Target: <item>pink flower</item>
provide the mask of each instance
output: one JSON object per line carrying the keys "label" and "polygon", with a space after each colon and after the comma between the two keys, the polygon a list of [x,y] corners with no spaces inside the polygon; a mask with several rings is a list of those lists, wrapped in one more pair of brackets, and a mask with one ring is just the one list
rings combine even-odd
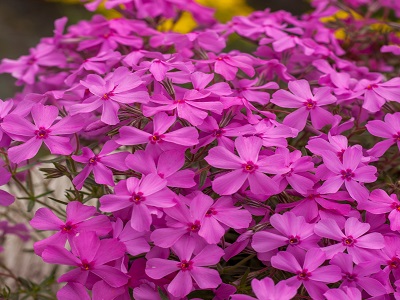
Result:
{"label": "pink flower", "polygon": [[271,195],[277,193],[277,186],[265,173],[271,173],[275,174],[284,172],[288,169],[283,166],[282,158],[277,155],[259,158],[259,153],[262,146],[262,139],[253,136],[248,138],[242,137],[238,137],[235,141],[235,147],[238,152],[239,157],[235,155],[222,146],[218,146],[211,149],[208,155],[205,159],[211,166],[222,169],[229,169],[233,171],[218,177],[213,181],[212,185],[215,192],[221,195],[230,195],[236,193],[244,184],[248,180],[251,192],[255,194],[266,194]]}
{"label": "pink flower", "polygon": [[206,267],[208,266],[217,264],[224,253],[222,249],[214,245],[208,245],[201,251],[197,255],[193,257],[195,246],[193,241],[188,239],[179,243],[178,243],[172,247],[173,252],[178,256],[179,262],[171,260],[156,258],[152,258],[147,261],[146,268],[146,274],[152,278],[156,279],[160,279],[171,273],[178,271],[178,272],[174,278],[169,284],[167,289],[174,297],[184,297],[192,291],[193,287],[193,279],[200,289],[216,288],[220,284],[222,283],[218,271]]}
{"label": "pink flower", "polygon": [[120,129],[120,138],[115,141],[122,145],[128,145],[149,144],[160,147],[163,149],[166,147],[173,148],[177,145],[186,146],[195,146],[198,142],[198,133],[195,127],[185,127],[169,132],[166,131],[176,122],[176,116],[168,116],[165,112],[161,112],[154,115],[152,125],[153,129],[151,133],[141,130],[135,127],[131,127],[125,126]]}
{"label": "pink flower", "polygon": [[[8,206],[15,202],[15,197],[11,194],[3,190],[0,190],[0,205],[4,206]],[[11,178],[11,174],[3,167],[0,167],[0,186],[7,184]]]}
{"label": "pink flower", "polygon": [[343,281],[340,287],[342,288],[346,286],[349,287],[358,287],[360,288],[372,296],[380,296],[386,294],[386,290],[384,286],[376,279],[370,277],[371,275],[381,271],[379,262],[374,261],[370,261],[359,263],[353,267],[353,261],[351,255],[342,253],[338,253],[331,259],[330,264],[340,267],[342,275]]}
{"label": "pink flower", "polygon": [[322,154],[325,166],[332,172],[332,176],[326,180],[318,190],[319,193],[324,194],[337,192],[344,183],[347,190],[352,198],[359,202],[365,201],[368,197],[368,190],[359,183],[362,182],[374,182],[377,178],[376,174],[377,170],[375,166],[368,166],[361,163],[363,157],[361,147],[353,146],[345,150],[343,154],[343,161],[342,163],[334,152],[326,151]]}
{"label": "pink flower", "polygon": [[25,143],[12,147],[8,151],[9,157],[12,162],[19,163],[35,156],[44,142],[52,154],[69,155],[73,150],[70,144],[70,138],[58,135],[69,135],[81,130],[83,126],[81,118],[77,116],[73,117],[68,116],[62,119],[53,125],[58,116],[59,110],[54,106],[45,106],[41,104],[36,104],[31,111],[32,117],[35,124],[33,124],[24,118],[15,114],[11,114],[5,117],[2,127],[6,132],[12,134],[14,139]]}
{"label": "pink flower", "polygon": [[99,75],[89,74],[85,81],[80,82],[84,87],[88,88],[92,95],[80,104],[72,105],[69,111],[71,115],[90,112],[102,107],[101,121],[110,125],[114,125],[119,122],[118,113],[120,107],[120,103],[124,104],[137,103],[148,103],[148,93],[142,85],[143,81],[136,75],[132,73],[125,67],[120,67],[103,79]]}
{"label": "pink flower", "polygon": [[324,293],[324,297],[325,296],[327,300],[362,300],[361,292],[356,288],[343,287],[343,289],[331,289]]}
{"label": "pink flower", "polygon": [[379,157],[383,155],[393,144],[397,144],[400,152],[400,112],[392,114],[386,114],[384,120],[386,121],[377,120],[369,121],[366,125],[367,130],[373,135],[378,137],[385,138],[386,140],[376,143],[372,149],[368,150],[368,153],[373,156]]}
{"label": "pink flower", "polygon": [[303,217],[298,217],[291,212],[287,212],[282,215],[275,214],[270,217],[270,223],[274,229],[261,231],[255,233],[252,240],[252,246],[255,251],[264,253],[275,250],[283,246],[288,246],[288,249],[295,247],[305,250],[317,247],[317,243],[320,238],[314,234],[314,225],[306,222]]}
{"label": "pink flower", "polygon": [[64,246],[67,240],[71,243],[74,236],[78,233],[83,232],[88,230],[93,231],[100,236],[103,236],[112,230],[111,224],[107,216],[101,215],[95,216],[96,212],[96,208],[92,206],[86,206],[77,201],[73,201],[68,204],[66,208],[67,216],[65,221],[60,220],[49,208],[39,208],[36,212],[34,217],[30,222],[32,227],[39,230],[46,230],[57,231],[57,233],[34,244],[34,250],[37,255],[42,255],[42,252],[49,246],[65,247]]}
{"label": "pink flower", "polygon": [[151,215],[157,213],[157,208],[164,208],[176,205],[176,195],[166,187],[167,181],[154,174],[150,174],[139,179],[133,177],[120,181],[115,188],[115,194],[104,195],[100,199],[101,204],[100,209],[105,212],[113,212],[127,208],[132,208],[131,227],[139,232],[150,230],[150,226],[152,222]]}
{"label": "pink flower", "polygon": [[325,283],[331,283],[339,281],[341,278],[339,267],[330,265],[319,267],[325,262],[326,258],[325,253],[318,248],[314,248],[307,251],[304,258],[301,254],[294,255],[289,252],[280,252],[271,259],[271,263],[274,268],[296,274],[297,275],[286,280],[288,286],[292,286],[298,289],[302,285],[303,285],[312,299],[319,300],[323,300],[323,293],[329,290]]}
{"label": "pink flower", "polygon": [[112,154],[108,154],[120,147],[118,144],[111,140],[104,144],[103,148],[99,153],[95,155],[91,149],[87,147],[82,148],[82,156],[72,155],[73,160],[77,161],[83,164],[87,164],[79,174],[72,181],[78,190],[82,189],[85,180],[89,175],[92,171],[94,174],[94,178],[96,183],[100,184],[104,184],[114,186],[113,174],[109,167],[117,170],[124,171],[129,168],[125,165],[125,160],[129,152],[121,152]]}
{"label": "pink flower", "polygon": [[281,107],[292,108],[299,108],[299,109],[286,116],[283,123],[291,127],[301,130],[304,128],[309,115],[311,116],[311,122],[314,128],[319,129],[329,124],[333,123],[334,119],[332,114],[326,110],[321,108],[320,106],[331,104],[336,102],[336,98],[331,94],[331,88],[324,87],[317,89],[314,95],[311,92],[309,83],[305,80],[296,80],[288,82],[288,85],[290,92],[284,90],[280,90],[274,93],[272,97],[271,102]]}
{"label": "pink flower", "polygon": [[73,239],[72,253],[64,248],[59,246],[49,246],[43,251],[42,256],[43,260],[48,263],[72,266],[77,267],[58,278],[58,282],[75,282],[84,285],[89,281],[89,276],[96,275],[99,279],[103,280],[109,285],[113,287],[118,287],[122,286],[128,282],[128,276],[118,269],[109,265],[109,263],[122,257],[125,252],[125,247],[122,243],[115,239],[99,239],[95,232],[90,231],[88,232],[82,232]]}
{"label": "pink flower", "polygon": [[195,173],[191,170],[186,169],[180,170],[183,166],[185,162],[185,155],[183,151],[173,150],[166,151],[162,153],[155,160],[150,151],[146,149],[146,151],[138,150],[133,154],[128,155],[125,162],[129,168],[145,175],[152,173],[156,174],[162,178],[167,180],[167,186],[173,187],[188,188],[195,186],[197,184],[194,180]]}
{"label": "pink flower", "polygon": [[357,263],[370,260],[374,260],[374,255],[377,255],[375,250],[384,248],[384,240],[382,234],[375,232],[367,233],[371,226],[367,223],[363,223],[353,217],[351,217],[346,220],[344,228],[344,234],[342,231],[334,220],[330,219],[324,219],[318,222],[315,226],[315,233],[320,236],[326,238],[339,242],[339,243],[322,248],[327,255],[328,259],[332,258],[336,253],[343,252],[345,249],[351,255],[354,262]]}
{"label": "pink flower", "polygon": [[391,194],[390,196],[384,191],[380,189],[372,191],[369,197],[369,201],[364,201],[358,204],[358,209],[367,211],[374,214],[382,214],[389,213],[388,218],[390,221],[390,228],[392,231],[396,231],[400,230],[400,202],[396,194]]}
{"label": "pink flower", "polygon": [[253,279],[251,282],[252,289],[257,298],[249,297],[251,296],[237,294],[231,296],[230,300],[257,300],[255,299],[262,300],[290,300],[296,295],[297,291],[297,287],[288,285],[286,281],[280,281],[275,285],[273,280],[269,277],[265,277],[265,278],[261,280]]}

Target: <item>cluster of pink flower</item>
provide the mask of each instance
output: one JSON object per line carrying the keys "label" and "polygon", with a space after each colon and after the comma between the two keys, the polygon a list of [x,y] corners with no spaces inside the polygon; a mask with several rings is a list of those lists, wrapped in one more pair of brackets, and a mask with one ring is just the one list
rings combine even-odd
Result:
{"label": "cluster of pink flower", "polygon": [[[18,60],[3,59],[0,72],[12,74],[24,88],[15,98],[0,102],[0,147],[4,159],[0,172],[0,184],[25,182],[17,176],[36,164],[48,152],[56,156],[54,169],[44,169],[48,178],[69,177],[74,188],[67,192],[66,218],[47,207],[38,209],[30,224],[34,229],[57,232],[34,244],[34,251],[47,263],[73,266],[57,280],[66,284],[57,294],[58,299],[154,299],[236,299],[290,299],[296,295],[306,299],[389,299],[390,294],[400,297],[400,202],[395,193],[399,192],[400,124],[400,77],[393,76],[399,65],[385,63],[385,56],[398,63],[399,46],[381,44],[382,53],[366,61],[356,60],[345,51],[345,42],[336,38],[334,25],[319,20],[338,11],[335,1],[314,0],[315,11],[300,18],[283,11],[258,11],[247,17],[236,17],[225,25],[215,22],[209,9],[186,0],[107,0],[105,8],[117,8],[125,17],[109,20],[99,15],[69,27],[65,34],[66,18],[57,20],[53,38],[43,38],[39,45]],[[181,10],[189,10],[203,28],[187,34],[157,31],[157,26],[165,19],[178,19]],[[375,1],[364,23],[349,16],[340,26],[370,26],[372,14],[390,10],[400,16],[399,1]],[[255,45],[252,54],[225,50],[228,39],[233,33]],[[348,7],[364,9],[372,1],[346,0]],[[0,205],[12,205],[13,196],[0,190]],[[366,43],[359,55],[368,56],[378,45]],[[97,0],[86,5],[93,11],[101,1]],[[98,207],[84,204],[91,199],[98,199]],[[390,31],[388,40],[395,41],[396,34]]]}

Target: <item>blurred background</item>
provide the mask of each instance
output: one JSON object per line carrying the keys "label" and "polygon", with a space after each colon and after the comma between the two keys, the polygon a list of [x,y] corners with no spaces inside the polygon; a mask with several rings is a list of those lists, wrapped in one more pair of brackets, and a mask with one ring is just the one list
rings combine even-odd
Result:
{"label": "blurred background", "polygon": [[[15,59],[22,55],[29,54],[29,48],[34,46],[39,42],[40,38],[52,35],[54,20],[67,15],[70,25],[82,19],[90,19],[92,14],[86,10],[78,0],[0,0],[0,59],[5,58]],[[214,6],[217,10],[217,17],[222,21],[228,20],[234,15],[244,15],[248,14],[253,10],[262,10],[269,8],[274,11],[282,9],[289,11],[296,15],[300,15],[310,9],[306,1],[297,0],[200,0],[198,2],[208,6]],[[12,96],[18,90],[14,86],[14,79],[8,75],[0,74],[0,99],[4,99]]]}

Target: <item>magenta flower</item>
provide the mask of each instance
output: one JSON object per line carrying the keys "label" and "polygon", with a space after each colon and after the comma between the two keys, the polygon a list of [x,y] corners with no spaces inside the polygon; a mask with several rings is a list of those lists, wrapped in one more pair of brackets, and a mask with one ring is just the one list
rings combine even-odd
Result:
{"label": "magenta flower", "polygon": [[61,220],[48,208],[39,208],[36,212],[34,217],[30,222],[32,227],[39,230],[46,230],[57,231],[57,233],[34,244],[34,250],[37,255],[42,255],[42,252],[49,246],[64,247],[67,240],[71,243],[76,234],[86,231],[94,231],[98,236],[103,236],[110,232],[112,228],[108,217],[103,215],[96,215],[96,208],[92,206],[86,206],[77,201],[73,201],[68,204],[66,208],[67,217],[65,222]]}
{"label": "magenta flower", "polygon": [[35,124],[33,124],[24,118],[15,114],[11,114],[5,117],[2,126],[3,130],[13,135],[14,140],[25,142],[20,145],[12,147],[8,150],[8,154],[11,161],[18,163],[35,156],[44,142],[52,154],[68,155],[73,151],[69,137],[58,136],[61,135],[69,135],[81,130],[83,126],[81,118],[77,116],[72,117],[68,116],[62,119],[53,125],[58,116],[59,110],[54,106],[45,106],[41,104],[36,104],[31,111],[32,117]]}
{"label": "magenta flower", "polygon": [[88,294],[86,289],[85,286],[79,283],[73,282],[69,282],[62,288],[57,292],[57,299],[60,300],[70,300],[74,299],[87,300],[91,300],[91,298]]}
{"label": "magenta flower", "polygon": [[74,282],[86,285],[90,277],[94,275],[99,279],[103,280],[112,287],[119,287],[125,285],[128,281],[128,276],[118,269],[109,265],[109,263],[122,257],[125,252],[125,247],[122,243],[115,239],[104,239],[100,240],[94,231],[80,232],[73,240],[72,253],[64,248],[59,246],[49,246],[43,251],[42,256],[43,260],[48,263],[72,266],[76,268],[62,275],[57,282]]}
{"label": "magenta flower", "polygon": [[333,193],[337,192],[344,183],[347,190],[352,198],[359,202],[365,201],[368,197],[369,192],[365,187],[360,184],[360,182],[374,182],[377,178],[376,174],[377,170],[375,166],[368,166],[361,163],[363,157],[361,147],[354,146],[346,149],[343,154],[343,163],[333,152],[325,151],[322,155],[325,166],[332,172],[332,176],[326,180],[318,190],[319,193],[324,194]]}
{"label": "magenta flower", "polygon": [[92,171],[94,175],[95,182],[99,184],[105,184],[110,186],[114,186],[113,172],[108,168],[111,168],[122,171],[128,170],[128,168],[125,164],[125,160],[129,152],[122,152],[110,154],[120,146],[115,142],[111,140],[104,144],[103,148],[99,153],[95,155],[91,149],[87,147],[82,147],[82,155],[78,156],[76,155],[72,155],[72,159],[86,165],[83,169],[72,181],[75,186],[78,190],[82,189],[84,182]]}
{"label": "magenta flower", "polygon": [[297,110],[286,116],[283,123],[291,127],[301,130],[304,128],[309,115],[311,116],[311,122],[314,128],[319,129],[329,124],[333,123],[334,119],[332,114],[319,106],[331,104],[336,102],[336,98],[331,93],[331,89],[327,87],[318,88],[313,96],[308,81],[304,80],[295,80],[288,83],[289,92],[284,90],[280,90],[274,93],[272,96],[271,102],[281,107],[290,108],[298,108]]}
{"label": "magenta flower", "polygon": [[11,141],[10,137],[5,133],[1,126],[1,122],[2,123],[4,118],[9,114],[12,109],[14,105],[14,101],[12,100],[4,101],[0,99],[0,147],[2,147],[9,146],[9,145]]}
{"label": "magenta flower", "polygon": [[233,171],[218,177],[214,179],[212,185],[215,192],[221,195],[230,195],[236,193],[244,184],[248,180],[251,192],[255,194],[264,194],[271,195],[277,193],[277,187],[275,182],[263,173],[277,174],[288,171],[283,164],[282,156],[275,155],[259,158],[259,153],[262,146],[262,139],[253,136],[248,138],[242,137],[238,137],[235,141],[235,147],[238,152],[239,157],[235,155],[222,146],[218,146],[211,149],[208,155],[205,159],[211,166],[222,169],[229,169]]}
{"label": "magenta flower", "polygon": [[152,222],[151,215],[156,214],[158,210],[155,208],[162,208],[171,207],[176,204],[176,195],[166,187],[167,181],[154,174],[150,174],[139,179],[133,177],[120,181],[115,188],[115,194],[104,195],[100,199],[101,204],[100,209],[105,212],[112,212],[127,208],[132,208],[131,227],[139,232],[150,230],[150,226]]}
{"label": "magenta flower", "polygon": [[317,243],[320,238],[314,234],[314,225],[306,222],[303,217],[299,217],[291,212],[287,212],[282,215],[275,214],[270,217],[270,223],[275,229],[256,232],[253,237],[252,242],[252,246],[256,252],[263,252],[263,253],[275,250],[283,246],[288,246],[288,249],[294,247],[306,250],[313,248],[318,247]]}
{"label": "magenta flower", "polygon": [[331,289],[324,293],[324,297],[325,296],[327,300],[362,300],[361,291],[356,288],[343,287],[343,289]]}
{"label": "magenta flower", "polygon": [[265,278],[261,280],[253,279],[251,283],[252,289],[257,298],[252,297],[245,295],[236,294],[231,296],[230,300],[290,300],[296,295],[297,291],[297,287],[288,285],[284,280],[279,282],[275,285],[273,280],[269,277],[265,277]]}
{"label": "magenta flower", "polygon": [[390,196],[384,191],[380,189],[372,191],[369,197],[369,201],[364,201],[358,204],[358,209],[367,211],[373,214],[382,214],[389,213],[388,218],[390,222],[390,228],[392,231],[396,231],[400,230],[400,202],[396,194],[391,194]]}
{"label": "magenta flower", "polygon": [[336,254],[346,250],[352,257],[354,262],[357,263],[370,260],[374,260],[374,255],[377,255],[375,250],[384,248],[384,240],[382,234],[375,232],[367,233],[371,226],[367,223],[363,223],[353,217],[351,217],[346,220],[344,228],[344,234],[342,231],[334,220],[330,219],[323,219],[316,224],[314,230],[317,235],[339,242],[339,243],[322,248],[326,254],[328,259],[332,258]]}
{"label": "magenta flower", "polygon": [[297,289],[302,285],[303,285],[312,299],[319,300],[323,300],[323,293],[329,290],[325,283],[332,283],[340,280],[341,276],[339,267],[330,265],[319,267],[325,262],[326,258],[325,253],[318,248],[314,248],[307,251],[303,259],[300,254],[294,255],[289,252],[280,252],[271,259],[271,263],[274,268],[296,274],[297,275],[286,280],[287,285],[295,287]]}
{"label": "magenta flower", "polygon": [[206,267],[208,266],[217,264],[224,253],[222,249],[214,245],[208,245],[201,251],[197,255],[193,257],[195,246],[193,240],[187,239],[186,241],[178,243],[172,247],[173,252],[178,256],[180,262],[164,259],[156,258],[152,258],[147,261],[146,268],[146,274],[152,278],[156,279],[160,279],[174,272],[179,271],[174,278],[169,284],[167,289],[173,296],[181,298],[184,297],[192,291],[193,287],[193,279],[200,289],[216,288],[222,282],[220,277],[218,271]]}
{"label": "magenta flower", "polygon": [[151,133],[141,130],[135,127],[131,127],[125,126],[120,129],[120,138],[115,141],[122,145],[130,145],[147,144],[156,145],[162,148],[169,147],[176,147],[176,145],[187,146],[195,146],[198,142],[198,133],[195,127],[185,127],[169,132],[166,131],[176,122],[176,116],[169,116],[165,113],[161,112],[155,115],[153,119],[153,132]]}
{"label": "magenta flower", "polygon": [[368,151],[370,155],[378,157],[382,156],[393,144],[397,144],[400,152],[400,112],[392,114],[386,114],[384,120],[386,121],[377,120],[369,121],[366,125],[367,130],[373,135],[379,137],[387,139],[376,144],[375,144],[373,148]]}
{"label": "magenta flower", "polygon": [[330,264],[338,266],[341,270],[343,283],[342,281],[341,288],[346,287],[358,287],[366,292],[372,296],[380,296],[386,294],[386,290],[384,286],[376,279],[370,277],[371,275],[381,271],[380,265],[379,261],[370,261],[359,263],[353,267],[353,261],[351,255],[342,253],[338,253],[331,259]]}
{"label": "magenta flower", "polygon": [[103,79],[99,75],[91,74],[87,75],[86,81],[79,82],[85,87],[88,88],[92,96],[84,100],[83,103],[72,105],[69,111],[72,115],[81,113],[85,113],[94,111],[99,108],[102,107],[101,121],[110,125],[114,125],[119,122],[118,113],[120,107],[120,103],[124,104],[137,103],[147,103],[149,98],[147,91],[142,85],[143,81],[136,75],[132,73],[125,67],[120,67]]}
{"label": "magenta flower", "polygon": [[184,170],[180,170],[183,166],[185,162],[185,155],[183,151],[173,150],[166,151],[160,154],[157,160],[155,161],[150,151],[137,150],[134,154],[128,155],[125,162],[129,168],[145,175],[152,173],[156,174],[162,178],[167,180],[167,186],[173,187],[188,188],[195,186],[197,184],[194,180],[195,173],[191,170],[186,169]]}
{"label": "magenta flower", "polygon": [[194,210],[199,212],[203,217],[201,220],[201,226],[198,233],[202,237],[210,244],[217,244],[225,233],[226,228],[240,229],[248,227],[252,219],[250,214],[247,210],[242,210],[238,207],[233,206],[233,200],[229,197],[221,197],[214,203],[212,198],[202,193],[198,192],[193,200],[192,200],[190,205]]}
{"label": "magenta flower", "polygon": [[150,246],[148,242],[147,243],[148,238],[148,234],[145,232],[139,232],[133,229],[130,224],[126,224],[125,227],[123,223],[119,217],[113,225],[113,238],[117,239],[125,245],[127,253],[134,256],[144,253],[148,253],[150,250]]}

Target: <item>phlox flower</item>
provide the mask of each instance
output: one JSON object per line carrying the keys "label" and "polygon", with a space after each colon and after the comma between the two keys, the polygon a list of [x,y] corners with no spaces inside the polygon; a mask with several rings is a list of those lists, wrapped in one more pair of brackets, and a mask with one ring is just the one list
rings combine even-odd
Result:
{"label": "phlox flower", "polygon": [[252,289],[254,293],[257,298],[245,295],[236,294],[231,296],[230,300],[290,300],[296,295],[297,291],[297,287],[288,285],[286,281],[280,281],[275,285],[273,280],[269,277],[265,277],[265,278],[261,280],[253,279],[251,282]]}
{"label": "phlox flower", "polygon": [[49,208],[39,208],[30,223],[33,228],[40,230],[44,230],[57,231],[57,233],[34,244],[34,250],[37,255],[42,255],[42,253],[49,245],[60,247],[64,247],[67,240],[71,243],[73,242],[73,237],[78,233],[90,230],[94,232],[99,236],[103,236],[110,232],[112,228],[108,217],[104,215],[96,215],[96,208],[92,206],[86,206],[77,201],[73,201],[67,204],[66,210],[67,216],[65,221],[60,220]]}
{"label": "phlox flower", "polygon": [[362,300],[361,291],[356,288],[343,287],[342,289],[331,289],[324,293],[324,297],[325,296],[327,300]]}
{"label": "phlox flower", "polygon": [[351,255],[354,262],[357,263],[370,260],[374,260],[374,255],[376,255],[376,250],[384,248],[384,240],[382,234],[375,232],[367,233],[371,227],[370,224],[361,222],[353,217],[351,217],[346,220],[343,233],[336,221],[329,219],[323,219],[316,224],[314,230],[316,234],[324,238],[331,239],[338,242],[338,243],[322,248],[321,249],[325,252],[328,259],[332,258],[336,254],[346,250]]}
{"label": "phlox flower", "polygon": [[274,229],[270,230],[259,231],[255,233],[252,239],[252,246],[256,252],[263,253],[275,250],[283,246],[288,246],[288,251],[293,247],[297,247],[304,250],[317,247],[317,243],[320,238],[314,234],[314,225],[306,222],[303,217],[297,216],[291,212],[287,212],[282,215],[276,213],[270,217],[270,223]]}
{"label": "phlox flower", "polygon": [[95,232],[88,231],[79,233],[73,240],[72,252],[69,251],[62,247],[49,245],[43,252],[42,255],[43,260],[48,263],[64,265],[74,266],[75,268],[59,277],[58,282],[76,282],[85,285],[89,282],[103,280],[112,287],[118,287],[122,286],[128,282],[128,276],[124,274],[121,270],[107,264],[122,257],[126,250],[124,245],[116,239],[99,239]]}
{"label": "phlox flower", "polygon": [[280,251],[277,255],[271,258],[271,263],[274,268],[296,274],[297,275],[286,280],[287,285],[292,286],[298,289],[302,285],[303,285],[312,299],[319,300],[324,300],[323,295],[328,289],[325,283],[333,283],[340,280],[341,276],[339,267],[331,265],[319,267],[325,262],[326,258],[325,253],[318,248],[314,248],[307,251],[304,258],[299,254],[294,255],[289,252]]}
{"label": "phlox flower", "polygon": [[372,191],[369,197],[369,201],[364,201],[358,204],[358,209],[365,210],[373,214],[382,214],[389,213],[388,218],[390,222],[390,228],[392,231],[396,231],[400,230],[400,202],[396,194],[391,194],[390,196],[384,191],[380,189],[375,189],[377,190]]}
{"label": "phlox flower", "polygon": [[191,170],[186,169],[180,170],[183,166],[185,162],[185,155],[183,151],[175,150],[171,150],[163,152],[155,159],[150,151],[137,150],[134,154],[128,155],[125,162],[129,168],[145,175],[152,173],[156,174],[167,181],[167,186],[173,187],[188,188],[195,186],[197,184],[194,180],[195,173]]}
{"label": "phlox flower", "polygon": [[211,244],[217,244],[225,233],[226,228],[240,229],[248,227],[252,219],[251,214],[247,211],[234,206],[232,198],[228,197],[222,197],[214,202],[212,198],[202,193],[197,192],[195,197],[191,200],[190,207],[193,207],[202,217],[200,220],[201,226],[198,234]]}
{"label": "phlox flower", "polygon": [[[12,204],[15,200],[15,197],[11,194],[5,191],[0,189],[0,205],[4,206],[8,206]],[[2,186],[8,183],[11,178],[11,175],[4,167],[0,167],[0,186]],[[0,161],[1,163],[1,159]]]}
{"label": "phlox flower", "polygon": [[379,157],[383,155],[393,144],[396,144],[400,152],[400,112],[392,114],[386,114],[384,120],[384,121],[379,120],[375,120],[369,121],[366,125],[368,132],[373,135],[378,137],[385,138],[385,140],[380,142],[376,143],[372,149],[368,150],[368,153],[373,156]]}
{"label": "phlox flower", "polygon": [[79,131],[83,128],[81,117],[77,116],[68,116],[53,124],[57,118],[59,112],[56,106],[45,106],[41,104],[37,104],[32,107],[31,113],[34,123],[33,124],[24,118],[15,114],[11,114],[5,117],[1,125],[4,131],[13,135],[13,140],[25,142],[20,145],[12,147],[8,150],[9,157],[12,162],[19,163],[27,159],[34,157],[43,143],[47,146],[52,154],[68,155],[73,151],[69,137],[58,136],[61,135],[69,135]]}
{"label": "phlox flower", "polygon": [[330,263],[337,266],[341,269],[342,277],[343,282],[340,287],[358,287],[366,292],[372,296],[378,296],[386,294],[386,290],[384,286],[376,279],[370,277],[370,275],[374,274],[380,271],[380,267],[379,262],[373,261],[363,262],[353,266],[353,261],[351,255],[342,253],[338,253],[331,259]]}
{"label": "phlox flower", "polygon": [[129,169],[125,164],[125,160],[129,152],[122,152],[109,154],[120,146],[115,142],[111,140],[104,144],[103,148],[98,154],[94,154],[90,148],[86,147],[82,147],[82,155],[72,155],[72,159],[86,165],[83,169],[72,181],[76,188],[79,190],[83,187],[84,182],[92,171],[94,175],[95,182],[99,184],[105,184],[110,186],[114,186],[113,173],[109,168],[111,168],[122,171]]}
{"label": "phlox flower", "polygon": [[14,101],[12,100],[4,101],[0,99],[0,147],[8,146],[10,144],[11,140],[9,136],[5,133],[1,126],[1,124],[6,116],[10,113],[13,108],[14,104]]}
{"label": "phlox flower", "polygon": [[377,178],[376,174],[377,170],[376,167],[365,165],[361,163],[363,158],[361,147],[354,146],[346,149],[343,153],[343,161],[341,162],[337,155],[329,151],[325,151],[322,155],[325,166],[333,173],[322,185],[318,190],[319,193],[324,194],[337,192],[344,183],[345,186],[351,197],[359,203],[368,199],[369,192],[365,187],[360,184],[360,182],[374,182]]}
{"label": "phlox flower", "polygon": [[115,141],[122,145],[127,145],[150,144],[153,146],[158,146],[165,150],[171,150],[167,148],[173,148],[177,145],[189,147],[198,144],[198,133],[195,127],[184,127],[168,132],[167,131],[176,121],[176,116],[168,116],[164,111],[156,114],[153,118],[152,129],[153,127],[152,133],[138,129],[139,128],[125,126],[120,129],[120,137]]}
{"label": "phlox flower", "polygon": [[100,210],[107,212],[114,212],[123,209],[132,208],[131,227],[139,232],[150,230],[150,226],[152,222],[151,215],[158,212],[157,208],[173,207],[176,203],[176,195],[166,187],[167,181],[154,174],[150,174],[139,179],[133,177],[120,181],[116,186],[114,190],[115,194],[111,194],[105,195],[100,198]]}
{"label": "phlox flower", "polygon": [[193,257],[193,253],[195,248],[194,241],[187,239],[176,244],[172,247],[172,251],[178,256],[179,262],[171,260],[156,258],[152,258],[147,261],[146,268],[146,274],[152,278],[156,279],[160,279],[174,272],[178,272],[174,278],[169,284],[167,289],[174,297],[184,297],[193,290],[193,279],[200,289],[216,288],[222,282],[220,277],[218,271],[206,267],[218,263],[223,254],[223,250],[215,245],[209,245],[203,248],[198,254]]}
{"label": "phlox flower", "polygon": [[319,129],[329,124],[333,123],[334,119],[332,114],[319,106],[331,104],[336,102],[336,98],[331,93],[331,89],[327,87],[323,87],[316,90],[314,96],[311,91],[308,81],[304,80],[295,80],[288,83],[289,92],[285,90],[280,90],[274,93],[272,96],[271,102],[281,107],[290,108],[298,108],[297,110],[287,115],[283,122],[284,124],[302,131],[310,114],[311,118],[311,122],[314,128]]}
{"label": "phlox flower", "polygon": [[211,149],[208,155],[205,159],[211,166],[222,169],[229,169],[234,171],[215,178],[212,184],[213,190],[220,195],[230,195],[236,193],[244,184],[248,180],[251,192],[255,194],[264,194],[271,195],[277,193],[277,186],[275,182],[263,173],[271,173],[275,174],[287,171],[287,168],[283,165],[282,156],[274,155],[259,158],[259,153],[262,146],[262,140],[254,136],[252,137],[238,137],[235,141],[235,147],[238,152],[239,157],[234,154],[222,146],[218,146]]}
{"label": "phlox flower", "polygon": [[147,103],[149,97],[147,92],[144,87],[141,86],[143,82],[138,75],[132,73],[125,67],[119,67],[114,72],[107,75],[104,79],[98,75],[90,74],[86,77],[86,80],[79,82],[89,90],[92,96],[90,96],[81,103],[72,105],[69,110],[71,115],[82,113],[92,112],[101,107],[102,107],[101,121],[106,124],[113,125],[119,123],[118,114],[120,103],[124,104],[137,103]]}

